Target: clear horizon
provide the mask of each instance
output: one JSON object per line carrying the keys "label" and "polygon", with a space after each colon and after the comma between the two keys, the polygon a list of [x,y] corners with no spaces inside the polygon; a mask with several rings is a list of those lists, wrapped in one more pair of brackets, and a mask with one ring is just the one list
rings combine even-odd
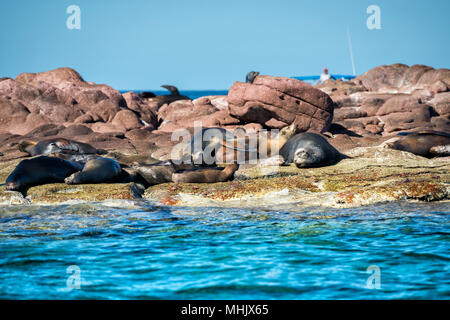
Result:
{"label": "clear horizon", "polygon": [[[228,90],[235,81],[244,81],[247,72],[253,70],[264,74],[290,77],[294,76],[319,75],[326,66],[332,74],[353,74],[346,28],[350,31],[357,76],[377,66],[391,63],[423,64],[438,68],[447,68],[450,49],[447,32],[449,26],[447,14],[450,10],[450,0],[421,1],[351,0],[342,3],[329,0],[319,2],[282,0],[275,3],[271,1],[241,1],[233,0],[225,2],[200,0],[186,1],[169,0],[164,2],[131,0],[124,4],[119,1],[55,0],[43,2],[21,0],[4,3],[0,15],[2,50],[0,54],[0,77],[15,77],[22,72],[40,72],[62,67],[70,67],[76,70],[88,81],[107,84],[118,90],[161,90],[160,84],[173,84],[182,91],[195,90]],[[371,5],[377,5],[381,11],[381,29],[369,30],[366,23],[370,15],[365,10]],[[78,5],[81,11],[81,29],[68,29],[66,23],[70,15],[66,11],[70,5]]]}

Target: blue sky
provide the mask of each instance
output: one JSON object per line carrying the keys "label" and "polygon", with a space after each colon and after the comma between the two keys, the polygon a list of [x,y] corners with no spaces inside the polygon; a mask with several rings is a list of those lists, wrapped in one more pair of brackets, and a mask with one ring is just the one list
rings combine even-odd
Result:
{"label": "blue sky", "polygon": [[[352,69],[347,38],[347,26],[351,32],[356,71],[360,74],[378,65],[400,62],[407,64],[424,64],[439,68],[448,68],[450,55],[449,24],[450,0],[417,1],[413,0],[345,0],[339,1],[267,0],[166,0],[162,1],[146,0],[70,0],[24,1],[26,0],[2,1],[0,12],[0,76],[14,77],[23,72],[38,72],[64,66],[75,68],[86,80],[110,85],[117,89],[158,89],[161,84],[174,84],[182,90],[195,89],[227,89],[237,80],[243,80],[247,71],[256,70],[264,74],[286,76],[318,75],[325,66],[333,73],[352,74]],[[81,30],[68,30],[66,8],[73,3],[81,8]],[[366,8],[373,4],[381,8],[381,30],[368,30]]]}

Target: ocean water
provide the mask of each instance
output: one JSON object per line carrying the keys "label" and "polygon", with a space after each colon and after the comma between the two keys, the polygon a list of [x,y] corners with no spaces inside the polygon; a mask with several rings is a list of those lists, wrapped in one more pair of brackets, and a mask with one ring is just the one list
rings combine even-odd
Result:
{"label": "ocean water", "polygon": [[[187,90],[185,91],[181,90],[179,91],[181,95],[185,95],[193,100],[203,96],[216,95],[227,95],[229,91],[225,90]],[[169,94],[169,91],[165,90],[120,90],[120,93],[124,93],[126,92],[133,91],[138,94],[143,91],[150,91],[154,93],[156,94],[154,95],[165,95]]]}
{"label": "ocean water", "polygon": [[192,208],[159,206],[147,201],[112,202],[107,205],[94,203],[48,206],[0,206],[0,299],[414,299],[450,299],[450,262],[449,203],[419,203],[397,202],[351,209],[304,208],[299,206],[272,208]]}

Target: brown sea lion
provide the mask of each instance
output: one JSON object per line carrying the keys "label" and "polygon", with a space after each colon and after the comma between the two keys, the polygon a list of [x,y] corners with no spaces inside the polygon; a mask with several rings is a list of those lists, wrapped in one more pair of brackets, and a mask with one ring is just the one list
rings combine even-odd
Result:
{"label": "brown sea lion", "polygon": [[116,160],[109,158],[100,157],[88,160],[84,166],[81,172],[77,172],[64,179],[64,182],[68,184],[82,184],[99,183],[116,182],[120,182],[119,179],[121,176],[122,170],[120,164]]}
{"label": "brown sea lion", "polygon": [[232,132],[222,128],[218,127],[210,127],[208,128],[204,128],[198,132],[196,132],[191,140],[190,145],[187,152],[192,160],[192,163],[196,165],[216,165],[217,159],[216,159],[222,146],[227,140],[234,141],[235,137]]}
{"label": "brown sea lion", "polygon": [[22,160],[16,167],[6,180],[6,189],[13,191],[24,191],[28,188],[34,186],[49,183],[64,182],[64,179],[74,173],[83,169],[82,165],[78,163],[61,159],[60,158],[44,156],[40,156],[34,158]]}
{"label": "brown sea lion", "polygon": [[387,146],[393,149],[409,152],[424,157],[430,158],[450,155],[450,134],[448,133],[428,130],[426,131],[421,131],[410,133],[403,133],[405,136],[396,141],[387,143]]}
{"label": "brown sea lion", "polygon": [[144,180],[146,185],[150,186],[167,182],[171,182],[173,173],[185,170],[191,170],[195,167],[191,164],[176,164],[169,160],[170,161],[161,161],[157,163],[151,164],[135,163],[131,165],[131,169]]}
{"label": "brown sea lion", "polygon": [[96,155],[107,153],[105,150],[97,149],[92,146],[88,144],[76,141],[63,138],[56,138],[50,139],[42,140],[38,142],[28,141],[22,141],[19,145],[19,150],[23,152],[28,153],[30,156],[45,155],[63,153],[67,155],[66,159],[74,161],[86,161]]}
{"label": "brown sea lion", "polygon": [[[234,135],[238,136],[237,139],[225,141],[223,145],[228,149],[232,149],[237,151],[246,152],[245,159],[258,159],[256,158],[262,159],[272,157],[278,155],[280,150],[287,141],[295,134],[297,127],[295,123],[292,124],[283,128],[276,134],[271,135],[271,132],[265,134],[261,132],[253,137],[256,141],[248,145],[253,136],[249,135],[243,139],[241,133]],[[256,149],[253,147],[256,143]]]}
{"label": "brown sea lion", "polygon": [[236,170],[238,169],[239,165],[237,164],[228,164],[223,170],[209,169],[205,169],[194,171],[189,171],[177,173],[172,173],[172,181],[176,183],[205,183],[224,182],[232,179]]}

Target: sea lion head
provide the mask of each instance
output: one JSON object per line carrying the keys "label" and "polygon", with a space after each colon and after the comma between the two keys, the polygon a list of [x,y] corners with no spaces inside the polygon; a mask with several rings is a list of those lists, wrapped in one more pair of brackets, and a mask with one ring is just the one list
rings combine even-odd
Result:
{"label": "sea lion head", "polygon": [[6,190],[11,191],[20,191],[26,188],[32,179],[31,179],[33,171],[28,170],[27,166],[28,160],[23,160],[13,171],[7,178],[5,184]]}
{"label": "sea lion head", "polygon": [[248,83],[252,84],[254,80],[259,74],[260,73],[255,71],[251,71],[247,73],[246,78],[246,83]]}
{"label": "sea lion head", "polygon": [[79,150],[78,146],[70,141],[66,139],[62,138],[57,138],[59,139],[43,140],[41,141],[36,144],[35,149],[38,154],[49,154],[60,153],[64,151],[67,151],[78,152]]}
{"label": "sea lion head", "polygon": [[5,183],[6,190],[11,191],[19,191],[21,188],[21,186],[19,182],[17,181],[11,180],[13,181],[9,181]]}
{"label": "sea lion head", "polygon": [[298,148],[296,149],[294,154],[293,163],[299,168],[308,167],[312,167],[316,165],[321,162],[324,158],[324,156],[323,151],[319,148],[311,146],[304,146],[306,147]]}
{"label": "sea lion head", "polygon": [[77,184],[81,183],[80,176],[80,172],[77,172],[64,179],[64,182],[67,184]]}
{"label": "sea lion head", "polygon": [[160,86],[168,90],[171,94],[172,95],[180,95],[179,92],[178,88],[174,86],[170,85],[162,85]]}
{"label": "sea lion head", "polygon": [[297,124],[293,122],[292,124],[281,129],[278,135],[286,141],[290,138],[296,133],[297,129]]}

